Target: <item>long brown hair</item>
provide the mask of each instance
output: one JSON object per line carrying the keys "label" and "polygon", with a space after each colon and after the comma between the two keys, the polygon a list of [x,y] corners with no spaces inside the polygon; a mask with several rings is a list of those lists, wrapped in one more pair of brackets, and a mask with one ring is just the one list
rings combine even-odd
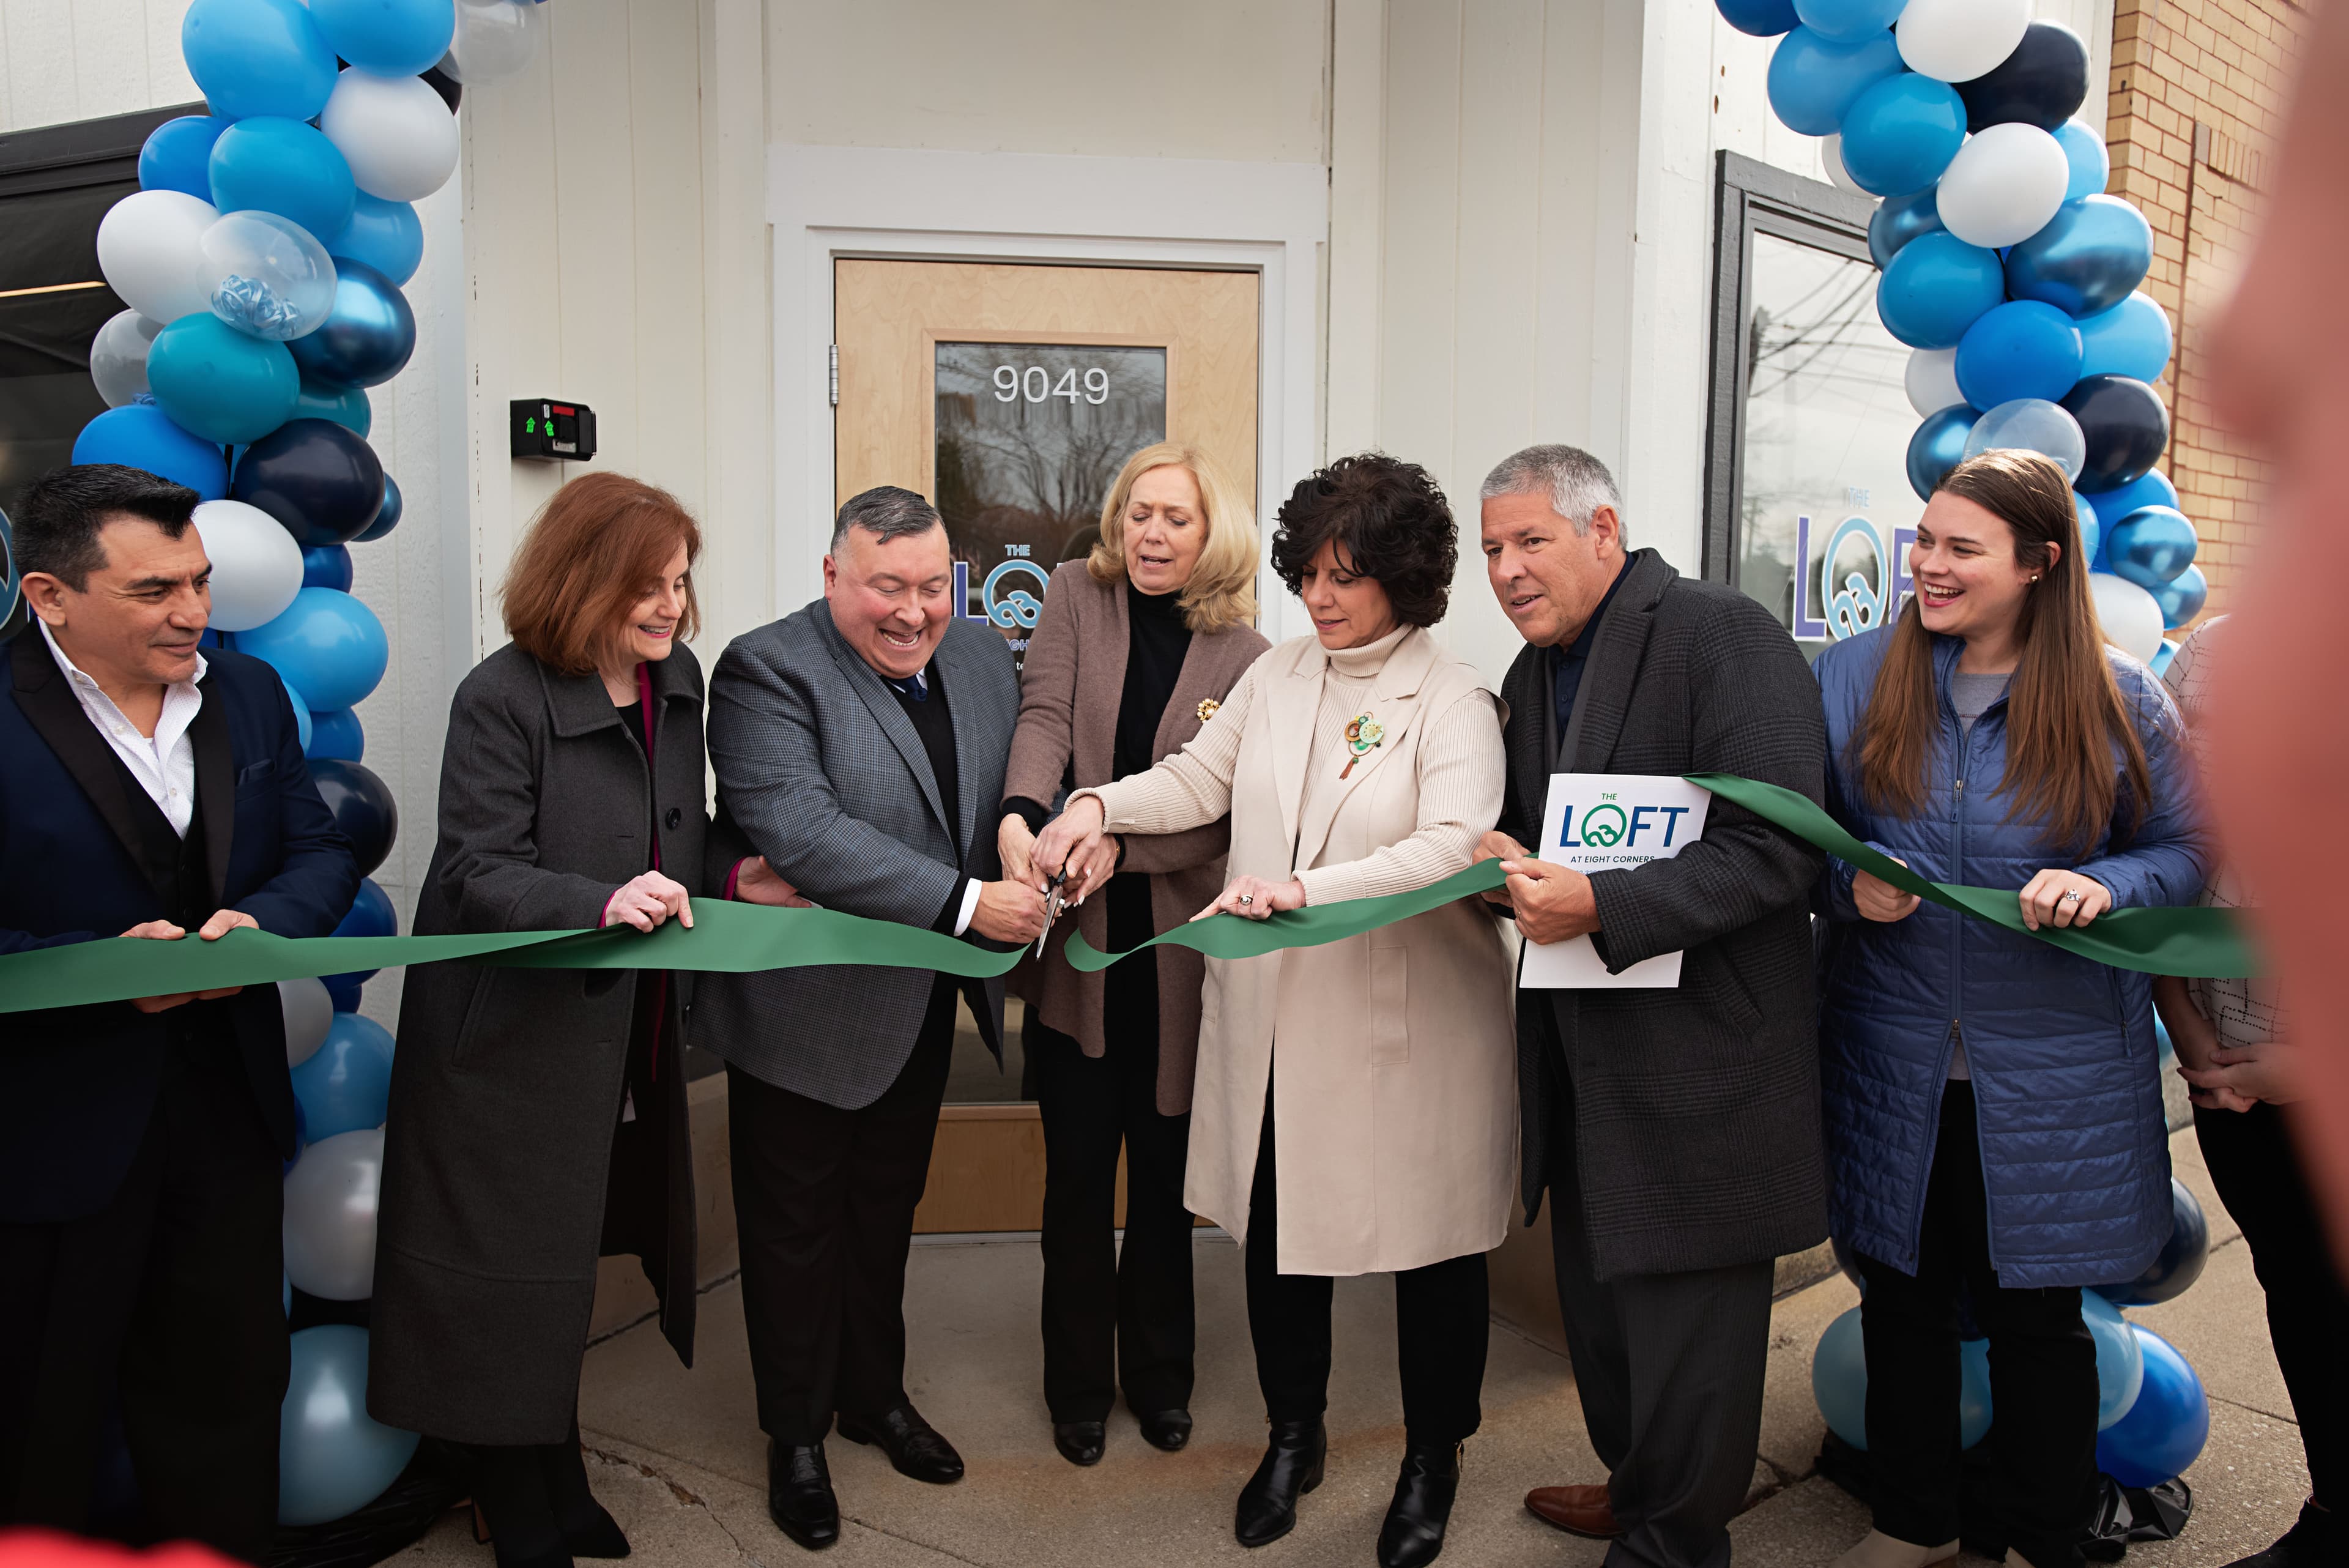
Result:
{"label": "long brown hair", "polygon": [[[639,597],[661,578],[680,543],[690,565],[698,556],[702,537],[693,515],[669,493],[626,475],[607,472],[586,474],[564,484],[540,510],[517,550],[502,589],[506,628],[517,646],[566,675],[591,672]],[[688,640],[700,629],[698,605],[689,574],[677,637]]]}
{"label": "long brown hair", "polygon": [[[2009,819],[2020,815],[2044,824],[2047,846],[2084,853],[2115,815],[2117,796],[2113,752],[2119,751],[2135,816],[2151,795],[2144,752],[2112,671],[2091,593],[2074,502],[2063,470],[2038,453],[2000,449],[1959,464],[1935,487],[1980,505],[2006,524],[2013,536],[2017,564],[2040,575],[2023,600],[2015,634],[2021,655],[2008,693],[2004,786],[2010,791]],[[1942,730],[1931,639],[1914,598],[1902,610],[1852,744],[1859,783],[1871,805],[1913,816],[1927,803],[1929,763]]]}

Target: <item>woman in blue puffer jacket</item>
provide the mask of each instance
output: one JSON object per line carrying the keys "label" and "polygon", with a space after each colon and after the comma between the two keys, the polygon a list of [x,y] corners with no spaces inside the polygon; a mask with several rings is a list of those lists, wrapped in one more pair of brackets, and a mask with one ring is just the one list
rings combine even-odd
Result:
{"label": "woman in blue puffer jacket", "polygon": [[[2131,1278],[2153,1262],[2170,1229],[2169,1168],[2147,976],[2106,967],[2015,932],[1920,901],[1838,860],[1825,874],[1828,927],[1819,1029],[1834,1233],[1856,1253],[1866,1285],[1867,1423],[1877,1525],[1837,1568],[1920,1568],[1956,1554],[1960,1447],[1959,1303],[1962,1293],[1990,1340],[1994,1473],[2010,1554],[2034,1568],[2071,1568],[2093,1503],[2098,1384],[2079,1287]],[[2208,871],[2179,718],[2158,679],[2102,643],[2071,494],[2062,470],[2036,453],[1987,452],[1955,468],[1929,502],[1909,561],[1917,593],[1895,623],[1835,645],[1817,662],[1830,738],[1828,809],[1854,835],[1935,881],[2016,889],[2027,924],[2086,925],[2109,908],[2194,903]]]}

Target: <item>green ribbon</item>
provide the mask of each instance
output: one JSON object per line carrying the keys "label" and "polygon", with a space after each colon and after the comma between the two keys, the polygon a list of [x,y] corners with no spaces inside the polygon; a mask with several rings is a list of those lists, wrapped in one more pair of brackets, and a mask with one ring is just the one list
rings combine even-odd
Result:
{"label": "green ribbon", "polygon": [[1079,932],[1070,936],[1063,955],[1080,971],[1101,971],[1131,953],[1166,944],[1192,949],[1208,957],[1226,960],[1251,958],[1285,949],[1317,946],[1358,935],[1505,885],[1499,861],[1486,859],[1425,888],[1403,893],[1349,900],[1273,914],[1260,920],[1226,914],[1185,923],[1122,952],[1105,954],[1092,948]]}
{"label": "green ribbon", "polygon": [[2260,959],[2234,910],[2214,908],[2120,908],[2108,910],[2085,927],[2028,929],[2023,921],[2015,890],[1934,883],[1854,837],[1816,803],[1788,789],[1725,774],[1700,773],[1685,778],[1820,849],[1915,896],[2110,966],[2149,973],[2203,978],[2242,977],[2261,973]]}

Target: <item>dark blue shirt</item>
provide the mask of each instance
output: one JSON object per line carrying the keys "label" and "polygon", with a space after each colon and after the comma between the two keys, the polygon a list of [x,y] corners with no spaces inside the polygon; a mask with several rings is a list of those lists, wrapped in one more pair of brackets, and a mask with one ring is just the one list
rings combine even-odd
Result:
{"label": "dark blue shirt", "polygon": [[1625,576],[1619,563],[1617,574],[1578,635],[1568,645],[1553,645],[1549,650],[1556,734],[1561,744],[1568,732],[1574,705],[1598,629]]}

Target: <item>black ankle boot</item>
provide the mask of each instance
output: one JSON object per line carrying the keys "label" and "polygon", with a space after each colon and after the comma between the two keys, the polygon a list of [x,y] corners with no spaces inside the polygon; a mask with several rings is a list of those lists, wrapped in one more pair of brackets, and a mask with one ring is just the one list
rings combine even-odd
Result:
{"label": "black ankle boot", "polygon": [[1260,1547],[1280,1538],[1293,1530],[1298,1499],[1321,1484],[1327,1445],[1323,1421],[1318,1417],[1309,1420],[1271,1422],[1267,1453],[1238,1497],[1236,1516],[1236,1537],[1244,1547]]}
{"label": "black ankle boot", "polygon": [[450,1445],[461,1456],[465,1479],[493,1544],[498,1568],[574,1568],[572,1555],[555,1519],[546,1488],[539,1446]]}
{"label": "black ankle boot", "polygon": [[1398,1480],[1379,1539],[1377,1556],[1381,1568],[1423,1568],[1439,1555],[1460,1478],[1461,1446],[1454,1444],[1438,1445],[1409,1441],[1401,1467]]}
{"label": "black ankle boot", "polygon": [[594,1498],[585,1469],[583,1451],[575,1421],[567,1440],[540,1449],[541,1469],[552,1514],[565,1546],[573,1558],[617,1559],[630,1555],[630,1544],[616,1521]]}

